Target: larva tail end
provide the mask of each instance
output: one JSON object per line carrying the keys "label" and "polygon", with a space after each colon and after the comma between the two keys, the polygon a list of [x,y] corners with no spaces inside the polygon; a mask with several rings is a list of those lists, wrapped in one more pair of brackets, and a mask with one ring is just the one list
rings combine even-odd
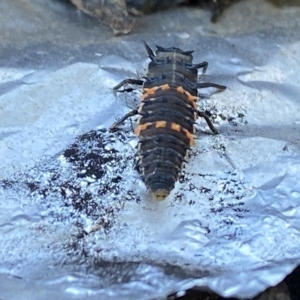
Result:
{"label": "larva tail end", "polygon": [[154,192],[152,192],[153,199],[157,201],[163,201],[170,193],[170,191],[165,189],[159,189]]}

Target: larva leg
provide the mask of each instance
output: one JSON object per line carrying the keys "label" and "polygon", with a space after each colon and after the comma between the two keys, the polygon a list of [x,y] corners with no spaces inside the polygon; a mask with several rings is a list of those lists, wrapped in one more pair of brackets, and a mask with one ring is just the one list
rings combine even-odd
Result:
{"label": "larva leg", "polygon": [[147,43],[144,41],[143,42],[143,43],[150,59],[151,59],[155,58],[155,54],[154,53]]}
{"label": "larva leg", "polygon": [[226,89],[226,86],[220,85],[213,83],[206,82],[204,83],[197,83],[196,85],[198,90],[198,88],[203,88],[214,87],[218,89],[222,90]]}
{"label": "larva leg", "polygon": [[[126,84],[132,84],[139,85],[143,85],[144,81],[142,80],[135,79],[131,79],[129,78],[124,80],[114,87],[113,86],[113,90],[118,91],[119,88],[120,88]],[[119,91],[120,92],[122,92],[127,91],[127,90],[124,89],[123,91]],[[132,89],[128,89],[129,92],[130,91],[132,91]]]}
{"label": "larva leg", "polygon": [[125,121],[126,119],[135,115],[138,114],[138,110],[136,109],[134,110],[133,110],[128,113],[119,120],[111,125],[109,129],[112,133],[113,132],[117,130],[119,125]]}
{"label": "larva leg", "polygon": [[209,117],[205,112],[201,111],[197,111],[199,117],[203,117],[205,120],[207,124],[211,130],[214,134],[218,134],[218,131],[214,126],[209,118]]}
{"label": "larva leg", "polygon": [[208,67],[208,63],[207,62],[204,62],[197,64],[194,66],[198,69],[202,68],[202,74],[205,74]]}

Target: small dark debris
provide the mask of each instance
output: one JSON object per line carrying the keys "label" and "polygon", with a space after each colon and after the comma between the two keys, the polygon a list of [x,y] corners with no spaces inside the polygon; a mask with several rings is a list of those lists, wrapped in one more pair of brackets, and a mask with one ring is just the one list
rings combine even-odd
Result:
{"label": "small dark debris", "polygon": [[237,126],[238,125],[234,117],[229,117],[228,120],[229,124],[233,126]]}
{"label": "small dark debris", "polygon": [[32,182],[25,182],[25,183],[29,189],[31,193],[32,192],[36,191],[39,187],[38,183]]}
{"label": "small dark debris", "polygon": [[13,187],[12,186],[17,182],[11,180],[5,179],[4,179],[0,181],[0,186],[5,189],[9,189]]}
{"label": "small dark debris", "polygon": [[115,176],[117,177],[113,177],[111,181],[114,183],[118,183],[123,179],[119,176]]}
{"label": "small dark debris", "polygon": [[199,190],[200,192],[205,194],[211,192],[211,189],[206,188],[202,186],[199,188]]}

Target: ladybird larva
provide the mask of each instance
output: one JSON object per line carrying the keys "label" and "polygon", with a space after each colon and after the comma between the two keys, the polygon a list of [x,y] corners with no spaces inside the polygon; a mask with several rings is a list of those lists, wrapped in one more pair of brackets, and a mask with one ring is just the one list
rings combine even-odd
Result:
{"label": "ladybird larva", "polygon": [[[142,85],[142,94],[140,103],[137,109],[131,111],[109,128],[113,132],[121,123],[128,118],[135,115],[139,115],[135,132],[139,139],[138,148],[138,163],[142,178],[146,186],[156,200],[161,201],[165,199],[173,189],[181,171],[184,160],[188,150],[194,143],[194,136],[195,130],[194,125],[198,117],[203,117],[214,134],[218,133],[217,130],[211,122],[208,115],[205,112],[197,110],[198,88],[214,87],[221,90],[227,89],[225,86],[208,82],[200,83],[197,82],[198,74],[198,69],[202,69],[204,74],[208,66],[208,62],[204,62],[197,64],[192,63],[193,57],[192,55],[193,51],[184,51],[175,47],[165,48],[158,46],[155,54],[148,45],[144,42],[145,47],[151,61],[149,64],[147,75],[145,80],[132,79],[126,79],[112,89],[116,90],[128,83],[138,85]],[[129,91],[133,89],[125,89],[122,91]]]}

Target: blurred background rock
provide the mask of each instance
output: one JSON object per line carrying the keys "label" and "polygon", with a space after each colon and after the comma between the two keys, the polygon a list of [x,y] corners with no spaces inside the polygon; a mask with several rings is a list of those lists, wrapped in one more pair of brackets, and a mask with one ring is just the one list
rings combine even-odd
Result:
{"label": "blurred background rock", "polygon": [[[134,18],[129,14],[138,16],[144,14],[149,14],[160,10],[167,9],[180,5],[193,6],[197,6],[200,8],[206,9],[211,11],[211,21],[216,22],[227,8],[240,1],[247,1],[245,0],[161,0],[103,0],[69,0],[79,9],[92,16],[98,18],[110,27],[113,31],[115,35],[128,34],[132,29],[134,25]],[[287,5],[292,6],[300,5],[300,0],[266,0],[279,7]]]}

